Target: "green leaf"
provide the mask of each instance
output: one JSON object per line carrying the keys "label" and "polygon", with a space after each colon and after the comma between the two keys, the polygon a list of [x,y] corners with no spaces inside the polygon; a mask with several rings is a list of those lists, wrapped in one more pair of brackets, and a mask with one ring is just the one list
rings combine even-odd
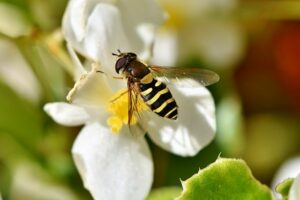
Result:
{"label": "green leaf", "polygon": [[285,180],[281,183],[276,186],[276,191],[282,195],[283,199],[283,200],[288,199],[288,197],[289,191],[294,181],[294,179],[293,178],[289,178]]}
{"label": "green leaf", "polygon": [[270,189],[260,183],[252,176],[251,172],[243,160],[219,158],[217,161],[210,165],[206,168],[200,171],[196,174],[187,180],[182,182],[183,188],[183,193],[177,198],[180,200],[199,200],[197,199],[206,200],[222,200],[226,199],[233,200],[269,200],[273,199]]}
{"label": "green leaf", "polygon": [[11,135],[19,143],[23,146],[29,149],[34,150],[37,146],[43,132],[42,123],[42,117],[40,112],[38,108],[34,107],[33,105],[21,98],[17,95],[7,86],[0,82],[0,92],[1,96],[0,101],[0,111],[1,115],[0,122],[0,129],[1,133],[6,133]]}
{"label": "green leaf", "polygon": [[31,33],[32,29],[32,24],[29,19],[22,11],[22,10],[15,6],[7,3],[2,2],[1,4],[0,2],[0,33],[1,33],[10,37],[17,37],[27,35]]}
{"label": "green leaf", "polygon": [[177,187],[167,187],[163,188],[159,188],[152,191],[148,197],[147,200],[172,200],[176,197],[181,193],[181,188]]}

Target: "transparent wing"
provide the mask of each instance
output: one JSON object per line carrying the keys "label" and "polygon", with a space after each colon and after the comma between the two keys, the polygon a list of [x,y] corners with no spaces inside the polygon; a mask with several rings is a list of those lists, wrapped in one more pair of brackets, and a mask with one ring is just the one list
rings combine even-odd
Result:
{"label": "transparent wing", "polygon": [[[219,81],[219,75],[212,71],[204,69],[197,68],[193,68],[173,67],[168,67],[152,66],[148,66],[154,76],[161,81],[168,83],[167,84],[172,83],[170,84],[175,83],[179,81],[177,80],[189,78],[195,80],[204,86],[207,86],[215,83]],[[192,84],[187,83],[187,85],[192,86]]]}
{"label": "transparent wing", "polygon": [[[135,86],[134,82],[128,80],[127,87],[128,85],[128,123],[129,129],[132,134],[132,135],[137,136],[145,134],[146,132],[142,125],[139,122],[141,118],[140,114],[138,110],[137,106],[139,99],[139,92],[137,88]],[[136,124],[132,125],[132,122],[134,116],[138,121]]]}

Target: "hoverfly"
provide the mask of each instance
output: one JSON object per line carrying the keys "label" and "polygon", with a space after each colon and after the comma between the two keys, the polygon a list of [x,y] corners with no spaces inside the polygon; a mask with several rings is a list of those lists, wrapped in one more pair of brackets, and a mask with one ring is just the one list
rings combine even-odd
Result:
{"label": "hoverfly", "polygon": [[[139,61],[136,54],[131,52],[124,53],[118,50],[118,54],[114,53],[112,55],[119,57],[115,64],[115,70],[119,75],[120,73],[127,79],[128,95],[129,102],[128,109],[128,125],[131,122],[132,116],[135,112],[138,114],[136,107],[139,97],[143,100],[148,107],[155,113],[160,116],[172,120],[176,120],[180,114],[178,111],[178,106],[169,89],[164,82],[173,82],[181,78],[191,78],[199,81],[204,86],[210,85],[217,82],[219,80],[219,76],[214,72],[207,70],[195,68],[185,68],[173,67],[169,68],[156,66],[150,66]],[[161,81],[160,78],[163,78]],[[163,81],[163,79],[167,80]]]}

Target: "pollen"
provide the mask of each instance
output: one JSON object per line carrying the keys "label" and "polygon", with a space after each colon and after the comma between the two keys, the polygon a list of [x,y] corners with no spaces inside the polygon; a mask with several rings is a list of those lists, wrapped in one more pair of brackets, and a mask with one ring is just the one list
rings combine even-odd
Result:
{"label": "pollen", "polygon": [[[121,90],[112,96],[107,106],[107,109],[110,114],[111,112],[111,116],[107,119],[107,123],[110,127],[113,133],[119,133],[123,126],[124,125],[128,125],[128,117],[129,119],[128,112],[129,103],[128,94],[128,90]],[[139,96],[138,94],[137,96],[137,102],[135,105],[131,105],[135,108],[133,113],[132,114],[131,118],[130,125],[135,125],[138,121],[137,112],[139,113],[142,111],[148,110],[148,107]],[[135,102],[132,99],[132,104]]]}

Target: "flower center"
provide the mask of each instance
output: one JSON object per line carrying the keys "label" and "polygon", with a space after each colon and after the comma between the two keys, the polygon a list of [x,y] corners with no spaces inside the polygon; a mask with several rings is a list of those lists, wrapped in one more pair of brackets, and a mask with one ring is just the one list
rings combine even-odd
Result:
{"label": "flower center", "polygon": [[[107,124],[110,126],[113,133],[119,133],[123,125],[123,124],[128,125],[128,117],[129,119],[128,112],[129,103],[128,98],[128,93],[127,89],[124,89],[117,92],[117,93],[113,95],[108,104],[107,109],[112,115],[107,119]],[[134,105],[132,105],[135,109],[133,113],[131,118],[130,125],[135,125],[138,121],[136,114],[138,112],[145,111],[143,110],[148,110],[148,107],[138,95],[137,103]],[[130,101],[133,102],[135,101]]]}

